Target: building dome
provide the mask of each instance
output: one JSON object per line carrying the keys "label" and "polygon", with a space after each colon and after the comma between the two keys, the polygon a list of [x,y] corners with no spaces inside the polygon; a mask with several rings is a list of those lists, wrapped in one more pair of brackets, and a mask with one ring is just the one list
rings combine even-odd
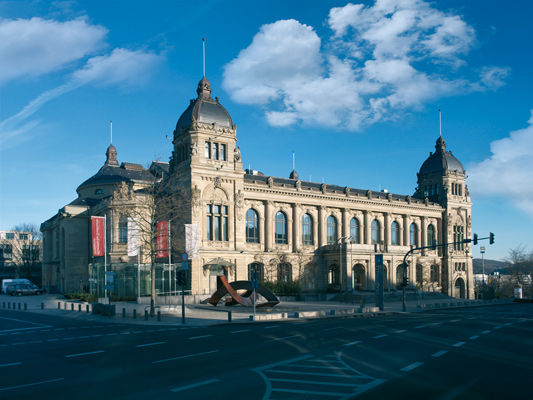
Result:
{"label": "building dome", "polygon": [[445,141],[441,136],[436,140],[435,153],[430,153],[430,155],[422,165],[419,173],[420,175],[427,174],[449,170],[450,171],[454,171],[456,170],[461,173],[465,173],[463,167],[459,160],[453,156],[451,152],[446,151],[446,146]]}
{"label": "building dome", "polygon": [[193,118],[199,123],[210,124],[218,123],[219,126],[227,128],[233,128],[233,122],[227,110],[218,102],[218,98],[212,99],[211,94],[211,87],[209,82],[204,76],[199,83],[197,90],[198,98],[191,101],[189,106],[179,119],[177,124],[175,133],[179,133],[180,129],[184,129],[190,126]]}

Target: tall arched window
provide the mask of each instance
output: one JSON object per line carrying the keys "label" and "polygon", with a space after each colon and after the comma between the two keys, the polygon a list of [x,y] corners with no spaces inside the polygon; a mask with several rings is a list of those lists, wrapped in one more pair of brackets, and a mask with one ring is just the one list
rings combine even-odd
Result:
{"label": "tall arched window", "polygon": [[414,246],[418,246],[417,245],[418,228],[416,224],[412,223],[410,226],[410,245]]}
{"label": "tall arched window", "polygon": [[434,265],[431,266],[431,282],[439,283],[440,281],[439,266],[434,264]]}
{"label": "tall arched window", "polygon": [[313,220],[311,216],[311,215],[307,214],[307,213],[302,216],[302,244],[305,245],[313,245]]}
{"label": "tall arched window", "polygon": [[255,270],[256,274],[258,282],[264,282],[264,267],[262,263],[250,263],[252,264],[248,264],[248,280],[252,280],[253,278],[254,272]]}
{"label": "tall arched window", "polygon": [[359,244],[360,242],[360,227],[359,222],[356,218],[352,218],[350,222],[350,228],[351,242],[354,243]]}
{"label": "tall arched window", "polygon": [[279,264],[278,265],[278,281],[283,282],[291,282],[292,280],[292,268],[291,264],[285,263],[281,263]]}
{"label": "tall arched window", "polygon": [[246,242],[251,243],[259,243],[258,215],[256,211],[252,209],[249,209],[246,214]]}
{"label": "tall arched window", "polygon": [[123,216],[122,215],[119,219],[119,243],[127,243],[128,241],[128,221],[127,217]]}
{"label": "tall arched window", "polygon": [[371,244],[377,244],[380,242],[381,232],[380,224],[378,220],[374,220],[372,221],[371,230]]}
{"label": "tall arched window", "polygon": [[287,219],[284,213],[280,211],[276,214],[275,221],[275,243],[280,244],[288,244],[287,225]]}
{"label": "tall arched window", "polygon": [[335,217],[333,216],[329,216],[327,220],[327,245],[336,244],[337,240],[337,221]]}
{"label": "tall arched window", "polygon": [[400,227],[398,222],[394,221],[391,225],[391,244],[394,245],[400,245]]}
{"label": "tall arched window", "polygon": [[431,246],[432,245],[433,245],[435,238],[436,240],[435,230],[434,226],[431,224],[430,224],[427,229],[427,245]]}
{"label": "tall arched window", "polygon": [[226,206],[214,204],[210,204],[206,206],[206,230],[207,240],[212,241],[228,241],[228,207]]}

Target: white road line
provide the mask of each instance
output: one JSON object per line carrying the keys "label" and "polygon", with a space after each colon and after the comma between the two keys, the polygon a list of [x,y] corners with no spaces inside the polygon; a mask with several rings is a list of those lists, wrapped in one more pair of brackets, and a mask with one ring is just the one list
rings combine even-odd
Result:
{"label": "white road line", "polygon": [[352,378],[355,376],[347,375],[332,374],[322,373],[305,372],[301,371],[295,371],[279,370],[275,369],[273,370],[265,370],[265,372],[272,373],[281,374],[302,375],[316,376],[331,377],[337,377],[337,378],[341,376],[347,378]]}
{"label": "white road line", "polygon": [[464,342],[459,342],[455,344],[454,343],[453,347],[460,347],[464,345],[466,343]]}
{"label": "white road line", "polygon": [[92,335],[92,337],[102,337],[105,335],[99,334],[95,334],[97,335]]}
{"label": "white road line", "polygon": [[105,351],[100,350],[100,351],[89,352],[87,353],[83,353],[68,355],[64,356],[67,358],[78,357],[83,356],[96,354],[100,353],[104,353]]}
{"label": "white road line", "polygon": [[135,347],[144,347],[158,345],[167,343],[165,342],[157,342],[156,343],[152,343],[146,344],[138,345]]}
{"label": "white road line", "polygon": [[444,350],[442,350],[436,353],[432,354],[432,357],[439,357],[447,353],[449,351]]}
{"label": "white road line", "polygon": [[72,340],[76,338],[73,337],[69,337],[67,338],[62,339],[64,340]]}
{"label": "white road line", "polygon": [[208,380],[185,386],[173,389],[170,389],[171,392],[178,392],[205,385],[217,382],[220,380],[216,379],[211,379],[209,380]]}
{"label": "white road line", "polygon": [[479,335],[475,335],[468,338],[470,340],[474,340],[480,337]]}
{"label": "white road line", "polygon": [[513,324],[514,323],[507,323],[503,325],[508,326],[509,326]]}
{"label": "white road line", "polygon": [[407,330],[399,330],[394,333],[400,333],[407,332]]}
{"label": "white road line", "polygon": [[323,392],[304,390],[283,389],[277,388],[272,388],[272,392],[279,392],[294,393],[310,395],[327,396],[344,396],[347,394],[345,393],[324,392]]}
{"label": "white road line", "polygon": [[358,344],[362,342],[360,341],[356,341],[348,343],[347,343],[342,346],[348,346]]}
{"label": "white road line", "polygon": [[41,340],[37,340],[39,341],[34,341],[28,342],[31,344],[40,343],[44,342]]}
{"label": "white road line", "polygon": [[343,326],[338,326],[340,327],[337,327],[325,329],[321,330],[324,332],[326,331],[330,331],[339,329],[343,329]]}
{"label": "white road line", "polygon": [[374,339],[381,338],[388,336],[389,335],[383,334],[381,335],[380,335],[373,337]]}
{"label": "white road line", "polygon": [[60,381],[66,379],[64,378],[59,378],[57,379],[56,379],[45,381],[38,382],[22,385],[4,388],[0,388],[0,391],[10,390],[12,389],[16,389],[24,387],[32,386],[49,383]]}
{"label": "white road line", "polygon": [[20,345],[24,345],[25,343],[26,342],[21,342],[19,343],[13,343],[12,346]]}
{"label": "white road line", "polygon": [[[27,324],[38,325],[41,327],[46,328],[51,327],[53,326],[38,323],[27,321],[10,318],[0,317],[0,319],[8,320],[12,321],[21,322]],[[32,328],[20,328],[16,329],[4,330],[0,331],[1,332],[10,332],[24,330],[28,330],[35,329],[35,327],[30,327]]]}
{"label": "white road line", "polygon": [[439,322],[435,323],[430,324],[432,325],[438,325],[442,324],[442,322]]}
{"label": "white road line", "polygon": [[503,327],[501,326],[497,326],[492,329],[500,329]]}
{"label": "white road line", "polygon": [[449,321],[450,322],[457,322],[462,321],[460,319],[457,319]]}
{"label": "white road line", "polygon": [[412,370],[424,364],[421,362],[416,362],[412,364],[401,369],[399,370],[402,371],[407,372]]}
{"label": "white road line", "polygon": [[340,383],[326,382],[315,381],[301,380],[285,379],[279,378],[269,378],[270,381],[282,382],[299,383],[307,384],[314,385],[312,384],[319,385],[335,386],[352,387],[357,387],[361,385],[359,384]]}
{"label": "white road line", "polygon": [[247,330],[242,330],[234,331],[230,332],[233,334],[238,333],[248,332],[251,330],[245,329]]}
{"label": "white road line", "polygon": [[187,338],[190,340],[200,339],[201,338],[211,337],[214,335],[208,334],[210,335],[205,335],[193,337]]}
{"label": "white road line", "polygon": [[79,339],[88,338],[90,338],[90,336],[80,336]]}
{"label": "white road line", "polygon": [[45,341],[49,342],[52,342],[59,341],[59,339],[49,339]]}
{"label": "white road line", "polygon": [[204,355],[218,352],[218,350],[212,350],[214,351],[202,352],[204,353],[199,353],[183,356],[168,359],[160,360],[152,362],[153,364],[176,360],[194,357]]}
{"label": "white road line", "polygon": [[116,333],[109,333],[111,334],[107,334],[107,336],[115,336],[119,334]]}
{"label": "white road line", "polygon": [[297,334],[299,335],[294,335],[281,338],[277,338],[265,341],[266,342],[276,341],[288,339],[296,337],[300,337],[303,335],[301,335]]}
{"label": "white road line", "polygon": [[482,334],[486,334],[491,333],[491,330],[485,330],[487,331],[483,331]]}
{"label": "white road line", "polygon": [[268,326],[263,329],[269,329],[278,327],[281,325],[274,325],[272,326]]}
{"label": "white road line", "polygon": [[0,365],[0,367],[4,367],[17,365],[21,365],[23,363],[19,362],[14,362],[16,363],[12,363]]}
{"label": "white road line", "polygon": [[415,329],[418,329],[426,327],[424,326],[426,325],[423,325],[415,327]]}

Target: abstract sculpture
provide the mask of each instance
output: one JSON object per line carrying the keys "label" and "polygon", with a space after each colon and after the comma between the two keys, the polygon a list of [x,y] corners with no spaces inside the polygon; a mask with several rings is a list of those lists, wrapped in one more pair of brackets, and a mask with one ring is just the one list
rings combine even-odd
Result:
{"label": "abstract sculpture", "polygon": [[[209,303],[216,306],[223,296],[230,294],[232,298],[226,300],[226,306],[231,306],[237,304],[247,307],[253,307],[253,299],[249,298],[253,295],[252,281],[237,281],[229,283],[223,274],[220,278],[223,285],[210,298]],[[256,300],[257,298],[257,293],[264,297],[268,301],[263,303],[256,303],[256,307],[274,306],[279,303],[279,299],[269,290],[262,285],[258,285],[256,292]],[[237,293],[237,290],[246,290],[246,292],[241,295]]]}

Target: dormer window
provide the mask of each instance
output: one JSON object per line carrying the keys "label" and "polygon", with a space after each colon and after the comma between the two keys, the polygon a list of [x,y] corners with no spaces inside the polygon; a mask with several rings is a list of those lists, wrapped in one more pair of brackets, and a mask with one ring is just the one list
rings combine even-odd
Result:
{"label": "dormer window", "polygon": [[97,189],[95,192],[96,195],[103,195],[104,193],[102,189]]}

